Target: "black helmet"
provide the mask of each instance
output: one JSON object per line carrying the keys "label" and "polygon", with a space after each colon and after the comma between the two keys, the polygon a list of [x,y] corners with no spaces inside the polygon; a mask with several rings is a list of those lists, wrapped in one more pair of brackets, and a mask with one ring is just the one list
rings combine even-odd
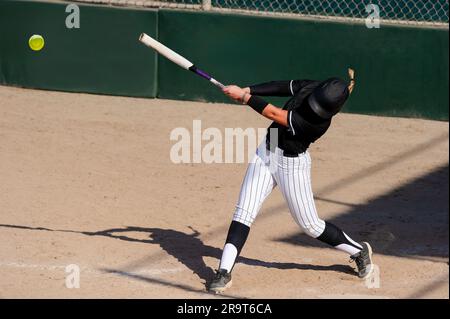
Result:
{"label": "black helmet", "polygon": [[339,78],[331,78],[321,83],[316,87],[308,99],[309,104],[312,110],[319,116],[324,119],[328,119],[339,112],[346,101],[349,95],[348,83]]}

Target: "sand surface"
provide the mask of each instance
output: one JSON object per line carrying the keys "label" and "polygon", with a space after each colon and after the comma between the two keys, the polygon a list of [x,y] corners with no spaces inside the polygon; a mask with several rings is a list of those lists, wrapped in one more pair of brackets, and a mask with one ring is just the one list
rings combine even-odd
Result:
{"label": "sand surface", "polygon": [[[341,227],[356,240],[367,240],[372,244],[380,274],[380,288],[370,288],[356,277],[346,255],[302,234],[292,219],[277,188],[270,196],[253,226],[242,256],[233,273],[233,286],[222,297],[205,293],[204,281],[210,279],[219,259],[247,164],[174,164],[170,159],[170,151],[175,142],[169,139],[172,130],[178,127],[192,130],[193,120],[202,120],[202,128],[265,128],[269,122],[244,106],[104,96],[43,91],[0,86],[0,297],[7,298],[235,298],[449,298],[448,231],[449,202],[448,192],[449,122],[342,114],[336,117],[329,132],[309,149],[313,160],[313,184],[319,216]],[[80,288],[66,288],[66,266],[75,263],[80,269]]]}

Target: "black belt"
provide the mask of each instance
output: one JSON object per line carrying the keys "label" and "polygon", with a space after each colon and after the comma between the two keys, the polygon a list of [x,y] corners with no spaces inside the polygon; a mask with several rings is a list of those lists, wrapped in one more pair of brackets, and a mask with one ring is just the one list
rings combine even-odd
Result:
{"label": "black belt", "polygon": [[[307,150],[299,151],[301,152],[296,152],[285,150],[281,147],[279,146],[277,147],[283,150],[283,156],[288,157],[297,157],[301,154],[305,152]],[[268,139],[266,139],[266,147],[270,152],[271,148],[272,148]]]}
{"label": "black belt", "polygon": [[283,156],[286,157],[298,157],[299,155],[299,153],[294,153],[283,150]]}
{"label": "black belt", "polygon": [[[291,151],[283,150],[282,148],[283,154],[283,156],[286,157],[297,157],[302,153],[289,152]],[[267,148],[268,151],[270,151],[270,148]]]}

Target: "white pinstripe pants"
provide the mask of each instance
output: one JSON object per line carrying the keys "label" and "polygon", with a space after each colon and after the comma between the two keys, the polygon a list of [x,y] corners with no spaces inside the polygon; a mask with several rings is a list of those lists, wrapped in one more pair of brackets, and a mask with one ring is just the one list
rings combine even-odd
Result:
{"label": "white pinstripe pants", "polygon": [[244,224],[250,227],[254,221],[264,201],[274,188],[278,185],[287,203],[292,216],[296,222],[303,230],[307,234],[315,238],[321,235],[325,228],[325,222],[318,217],[313,197],[310,172],[311,168],[311,159],[308,152],[303,153],[296,157],[284,157],[282,149],[276,148],[274,152],[267,150],[265,142],[263,142],[258,149],[253,159],[249,165],[242,185],[239,198],[233,218],[233,220]]}

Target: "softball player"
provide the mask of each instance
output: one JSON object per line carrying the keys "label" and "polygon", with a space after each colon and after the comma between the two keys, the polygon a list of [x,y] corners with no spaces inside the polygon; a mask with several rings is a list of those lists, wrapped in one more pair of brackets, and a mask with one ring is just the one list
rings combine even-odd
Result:
{"label": "softball player", "polygon": [[[277,185],[280,189],[294,219],[306,234],[349,254],[352,261],[356,262],[359,278],[367,278],[372,273],[372,249],[367,242],[357,243],[338,227],[319,218],[315,205],[311,185],[311,158],[307,150],[309,145],[321,137],[329,128],[333,116],[339,112],[354,88],[354,71],[349,68],[350,83],[336,77],[323,81],[304,80],[274,81],[243,88],[232,85],[224,88],[223,92],[233,99],[249,106],[273,122],[268,129],[266,140],[258,149],[246,172],[239,198],[223,251],[219,267],[214,278],[208,287],[211,292],[221,292],[231,286],[231,272],[248,236],[250,228],[258,213],[263,202]],[[291,96],[282,109],[276,107],[263,100],[260,96]]]}

